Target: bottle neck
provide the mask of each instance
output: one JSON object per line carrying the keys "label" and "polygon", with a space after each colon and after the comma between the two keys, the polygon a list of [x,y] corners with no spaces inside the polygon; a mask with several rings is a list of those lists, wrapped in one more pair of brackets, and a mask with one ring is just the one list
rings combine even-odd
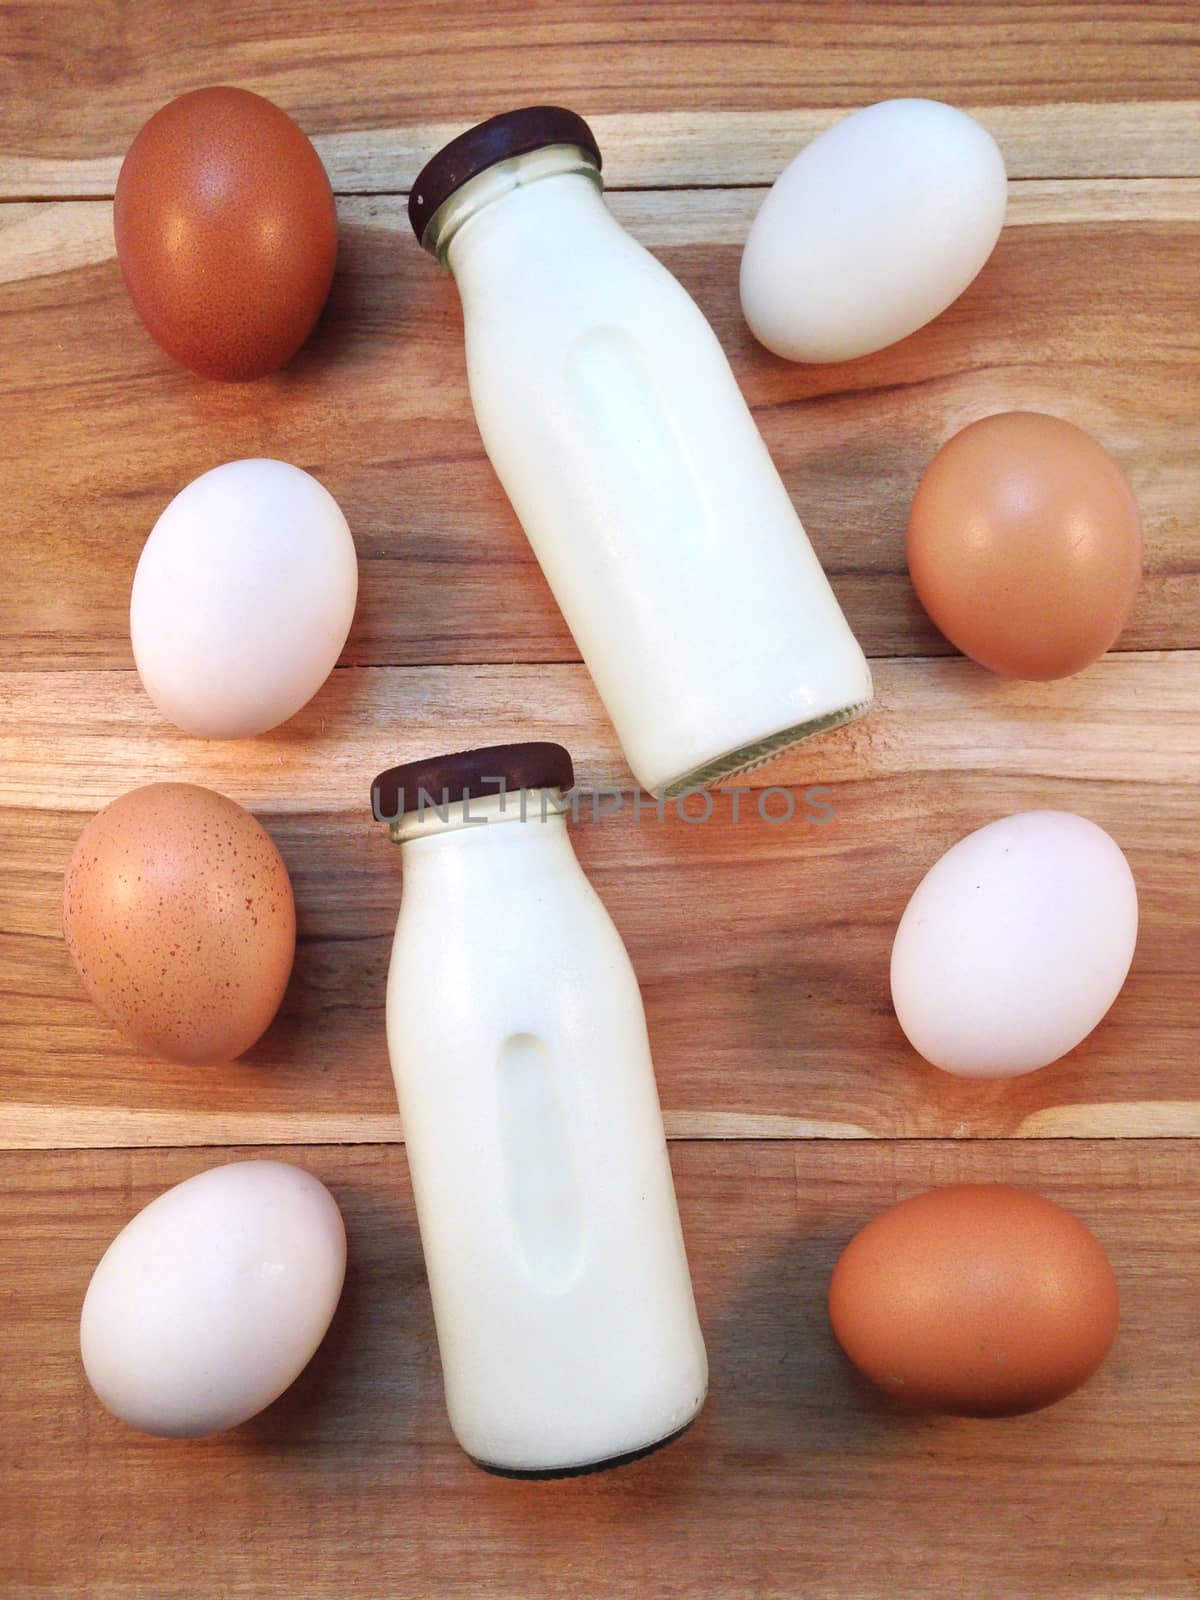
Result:
{"label": "bottle neck", "polygon": [[450,271],[456,270],[449,248],[465,223],[515,192],[547,178],[573,174],[587,177],[597,192],[602,192],[602,179],[594,158],[580,147],[572,145],[552,145],[528,152],[497,164],[474,177],[447,198],[430,219],[422,241]]}
{"label": "bottle neck", "polygon": [[411,919],[432,912],[435,918],[494,918],[497,927],[522,925],[548,903],[547,897],[586,882],[574,853],[559,792],[533,790],[427,810],[422,821],[412,812],[392,828],[402,847],[403,884],[402,915]]}
{"label": "bottle neck", "polygon": [[447,835],[474,835],[508,825],[514,826],[533,839],[565,836],[565,819],[571,805],[556,788],[517,791],[455,801],[444,795],[421,796],[419,806],[391,822],[390,831],[392,839],[403,846],[406,861],[413,848],[431,839],[445,839]]}

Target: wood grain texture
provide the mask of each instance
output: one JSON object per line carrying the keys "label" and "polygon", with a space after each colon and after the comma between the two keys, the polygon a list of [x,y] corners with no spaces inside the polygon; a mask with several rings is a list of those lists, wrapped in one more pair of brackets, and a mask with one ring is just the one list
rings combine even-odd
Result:
{"label": "wood grain texture", "polygon": [[[1200,883],[1200,478],[1195,449],[1200,402],[1200,10],[1189,0],[1093,4],[539,0],[529,3],[10,0],[0,15],[0,470],[6,493],[0,616],[0,1600],[626,1600],[1194,1600],[1200,1589],[1196,1483]],[[383,987],[401,886],[399,854],[366,813],[369,778],[392,760],[533,732],[571,744],[583,783],[622,793],[620,813],[579,819],[575,847],[625,937],[641,981],[714,1382],[702,1420],[670,1449],[617,1472],[548,1485],[500,1481],[470,1467],[450,1438],[384,1036]],[[457,293],[409,236],[402,197],[427,154],[469,120],[536,99],[576,105],[598,131],[615,214],[677,273],[711,319],[877,676],[874,715],[753,775],[739,815],[718,795],[711,822],[634,820],[629,775],[575,649],[482,451],[467,397]],[[330,1339],[290,1394],[245,1428],[193,1445],[146,1440],[115,1424],[90,1396],[77,1359],[77,1314],[89,1273],[116,1230],[158,1191],[207,1165],[263,1151],[304,1164],[332,1186],[349,1222],[351,1275]],[[907,1417],[856,1381],[832,1344],[823,1299],[837,1251],[872,1214],[905,1193],[961,1179],[1022,1182],[1077,1210],[1110,1251],[1123,1294],[1122,1331],[1112,1360],[1080,1394],[1038,1416],[991,1424]],[[243,1062],[200,1071],[139,1059],[84,999],[59,936],[62,868],[86,815],[133,785],[165,776],[213,784],[260,814],[292,870],[301,920],[297,965],[279,1019]],[[845,366],[792,368],[754,344],[737,305],[738,254],[763,191],[799,147],[850,108],[911,93],[972,108],[1002,145],[1011,179],[1008,223],[992,261],[954,308],[893,350]],[[207,384],[171,365],[137,323],[113,262],[110,197],[123,150],[146,118],[172,95],[218,81],[265,92],[313,134],[341,198],[339,275],[316,337],[284,373],[248,387]],[[1139,947],[1126,989],[1102,1026],[1061,1064],[1011,1083],[966,1084],[922,1064],[899,1034],[886,988],[891,933],[923,870],[962,833],[1008,811],[1041,805],[1081,811],[1109,829],[1128,853],[1142,896]],[[918,476],[944,438],[979,416],[1019,405],[1066,415],[1101,438],[1130,475],[1147,525],[1147,582],[1118,651],[1076,680],[1005,685],[952,655],[916,605],[903,564],[903,529]],[[316,472],[346,510],[360,554],[360,610],[339,670],[303,714],[269,737],[230,745],[192,741],[163,725],[139,688],[128,644],[128,588],[144,537],[171,496],[206,467],[248,455],[277,455]],[[769,825],[756,812],[766,785],[829,786],[833,820]]]}
{"label": "wood grain texture", "polygon": [[[314,339],[286,371],[250,386],[211,385],[176,367],[149,341],[124,293],[107,238],[106,205],[14,209],[1,231],[0,355],[11,404],[0,438],[0,467],[10,494],[5,583],[0,588],[0,638],[9,667],[129,666],[128,591],[142,542],[169,498],[200,472],[224,460],[262,454],[294,461],[320,476],[345,510],[360,552],[360,609],[342,660],[354,664],[575,660],[577,653],[482,449],[467,394],[460,314],[453,282],[414,244],[397,198],[342,200],[342,256],[332,301]],[[1200,413],[1200,316],[1195,282],[1200,220],[1195,183],[1152,188],[1115,184],[1077,194],[1073,185],[1042,186],[1023,203],[979,279],[941,319],[893,348],[855,363],[800,368],[769,355],[747,332],[737,297],[739,246],[755,202],[748,194],[614,196],[616,210],[676,271],[711,318],[851,622],[870,655],[931,654],[948,649],[913,597],[902,555],[909,503],[924,467],[946,437],[982,414],[1019,407],[1062,413],[1100,438],[1130,474],[1147,529],[1147,577],[1123,649],[1200,648],[1200,590],[1195,529],[1200,523],[1194,420]]]}
{"label": "wood grain texture", "polygon": [[[1154,222],[1194,224],[1200,222],[1200,178],[1147,178],[1011,179],[1005,226]],[[102,200],[43,200],[0,202],[0,283],[58,274],[115,257],[111,205]],[[743,245],[763,197],[759,188],[734,186],[716,189],[694,188],[666,192],[606,189],[609,203],[617,218],[650,249],[688,245]],[[342,195],[338,213],[343,227],[388,229],[408,241],[409,227],[401,197]]]}
{"label": "wood grain texture", "polygon": [[[589,94],[570,103],[585,112],[603,151],[606,182],[614,190],[673,187],[720,187],[771,184],[796,151],[864,101],[851,101],[831,108],[728,110],[609,112],[594,109],[608,98]],[[1012,179],[1157,178],[1196,176],[1200,169],[1200,134],[1193,100],[1083,104],[1067,101],[1023,105],[964,104],[997,139]],[[406,193],[429,156],[473,121],[531,98],[523,84],[515,83],[507,99],[490,94],[465,120],[320,133],[300,115],[330,174],[336,192],[343,195]],[[24,200],[112,196],[124,149],[154,107],[128,119],[113,155],[71,157],[0,153],[0,194]],[[279,100],[296,117],[295,103]]]}
{"label": "wood grain texture", "polygon": [[[1200,1005],[1194,972],[1200,884],[1194,869],[1200,765],[1200,656],[1113,656],[1060,685],[1005,685],[962,660],[879,663],[874,715],[751,775],[735,822],[731,795],[718,795],[704,824],[634,810],[629,775],[581,667],[340,670],[308,711],[278,735],[243,744],[198,743],[162,726],[132,672],[0,675],[0,833],[4,878],[15,890],[0,951],[0,984],[9,991],[8,1069],[0,1085],[0,1142],[21,1145],[398,1138],[383,1032],[384,980],[401,888],[398,853],[368,814],[369,781],[382,767],[439,745],[458,749],[536,729],[566,739],[594,796],[581,805],[576,847],[627,940],[646,999],[663,1103],[675,1134],[868,1136],[1200,1133],[1195,1051]],[[295,974],[279,1020],[243,1062],[206,1072],[138,1060],[82,997],[58,934],[62,871],[85,814],[131,786],[164,777],[204,782],[255,808],[279,844],[296,884],[301,943]],[[1089,1041],[1051,1070],[1002,1084],[963,1083],[923,1065],[906,1044],[891,1011],[886,980],[892,934],[908,896],[935,857],[965,832],[1009,811],[1042,806],[1081,811],[1109,829],[1129,855],[1142,898],[1138,958],[1118,1005]],[[757,811],[763,785],[787,785],[796,798],[793,821],[771,825]],[[806,823],[805,790],[826,785],[833,821]],[[787,802],[776,794],[764,809],[780,815]]]}
{"label": "wood grain texture", "polygon": [[[7,1154],[0,1158],[0,1224],[9,1290],[0,1336],[0,1569],[4,1600],[196,1600],[202,1596],[367,1600],[440,1596],[490,1600],[675,1600],[680,1595],[948,1600],[1193,1600],[1200,1563],[1200,1530],[1195,1517],[1195,1418],[1200,1399],[1194,1266],[1200,1247],[1194,1145],[1131,1142],[1116,1144],[674,1145],[673,1164],[713,1378],[708,1404],[692,1431],[661,1452],[618,1471],[558,1482],[525,1483],[484,1475],[458,1452],[445,1419],[432,1325],[403,1153],[397,1150],[283,1150],[330,1185],[346,1215],[352,1260],[344,1299],[326,1344],[292,1390],[259,1418],[214,1440],[176,1443],[137,1436],[105,1414],[87,1389],[77,1355],[78,1308],[91,1270],[114,1232],[155,1193],[213,1160],[206,1152]],[[824,1310],[827,1279],[840,1248],[877,1209],[933,1184],[976,1180],[1021,1182],[1070,1207],[1092,1227],[1111,1257],[1123,1298],[1120,1337],[1106,1366],[1077,1394],[1041,1414],[992,1423],[909,1416],[859,1381],[835,1347]]]}
{"label": "wood grain texture", "polygon": [[[580,665],[337,669],[309,705],[283,727],[250,741],[193,740],[160,717],[134,672],[0,673],[0,805],[88,813],[139,783],[183,778],[221,788],[252,810],[338,812],[366,821],[371,779],[387,764],[428,754],[435,745],[454,750],[515,739],[521,730],[558,731],[574,754],[578,784],[632,791],[633,779],[589,677]],[[891,660],[874,663],[876,701],[868,717],[784,754],[739,781],[752,787],[858,782],[900,776],[925,777],[932,789],[946,773],[965,772],[1153,785],[1192,784],[1200,774],[1200,652],[1113,653],[1074,677],[1045,685],[1001,680],[963,658]]]}
{"label": "wood grain texture", "polygon": [[[769,183],[797,146],[827,123],[831,112],[896,95],[929,95],[977,109],[1002,140],[1016,176],[1199,174],[1200,131],[1188,113],[1200,68],[1200,24],[1189,0],[1127,0],[1123,3],[915,5],[876,0],[847,4],[710,0],[648,4],[505,0],[491,5],[380,4],[359,0],[331,9],[315,0],[290,0],[283,15],[274,0],[219,0],[204,7],[201,27],[191,8],[138,0],[111,6],[76,0],[11,5],[0,70],[0,192],[20,197],[109,192],[120,156],[137,129],[166,98],[206,83],[234,82],[278,100],[317,140],[338,188],[405,189],[423,158],[448,132],[517,102],[566,102],[595,119],[617,183]],[[53,94],[30,93],[30,85],[53,85]]]}

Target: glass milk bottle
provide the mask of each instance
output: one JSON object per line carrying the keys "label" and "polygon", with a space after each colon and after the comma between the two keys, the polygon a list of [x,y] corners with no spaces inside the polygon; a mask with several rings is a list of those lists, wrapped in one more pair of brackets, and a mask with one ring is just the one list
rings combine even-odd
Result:
{"label": "glass milk bottle", "polygon": [[463,306],[469,388],[485,447],[552,588],[640,785],[671,794],[718,781],[865,711],[872,697],[871,676],[711,328],[676,279],[617,223],[603,200],[598,147],[585,121],[566,109],[533,107],[492,118],[443,147],[416,179],[408,210],[418,238],[454,274]]}
{"label": "glass milk bottle", "polygon": [[705,1398],[708,1366],[693,1299],[638,985],[620,936],[574,855],[560,798],[574,783],[569,755],[557,744],[525,744],[474,750],[393,769],[375,780],[372,809],[403,848],[403,892],[387,987],[387,1031],[435,1317],[451,1426],[464,1450],[481,1465],[521,1472],[561,1471],[613,1460],[666,1440],[693,1419]]}

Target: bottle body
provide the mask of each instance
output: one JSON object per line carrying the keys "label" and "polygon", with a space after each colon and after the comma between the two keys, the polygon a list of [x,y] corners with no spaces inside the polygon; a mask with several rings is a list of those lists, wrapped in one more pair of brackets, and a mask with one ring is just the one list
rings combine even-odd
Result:
{"label": "bottle body", "polygon": [[541,818],[534,795],[528,821],[498,815],[495,803],[470,806],[486,823],[435,827],[404,843],[403,898],[388,980],[387,1029],[438,1333],[450,1421],[465,1451],[482,1464],[518,1471],[554,1471],[594,1464],[655,1444],[687,1424],[702,1405],[707,1378],[639,992],[624,945],[575,859],[561,814]]}
{"label": "bottle body", "polygon": [[488,204],[472,206],[471,184],[455,200],[467,214],[444,248],[463,301],[468,373],[473,404],[487,452],[536,553],[641,785],[671,793],[719,779],[865,709],[872,695],[868,669],[709,324],[682,286],[614,220],[593,175],[574,169],[519,184]]}

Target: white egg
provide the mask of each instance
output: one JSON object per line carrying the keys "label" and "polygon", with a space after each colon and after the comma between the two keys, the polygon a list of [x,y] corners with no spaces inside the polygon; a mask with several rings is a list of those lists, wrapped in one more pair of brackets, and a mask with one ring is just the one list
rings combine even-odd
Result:
{"label": "white egg", "polygon": [[145,689],[161,712],[182,730],[209,739],[239,738],[265,732],[290,718],[312,698],[333,669],[349,632],[357,597],[357,563],[352,536],[337,503],[324,487],[305,471],[274,459],[246,459],[222,465],[196,478],[168,504],[147,539],[134,577],[130,613],[133,654]]}
{"label": "white egg", "polygon": [[305,1171],[280,1162],[255,1160],[211,1168],[177,1185],[150,1203],[119,1233],[95,1269],[82,1308],[80,1335],[83,1366],[97,1397],[120,1419],[143,1432],[172,1437],[197,1437],[235,1426],[265,1408],[295,1380],[323,1339],[341,1294],[346,1262],[345,1234],[340,1211],[326,1187]]}
{"label": "white egg", "polygon": [[897,1017],[912,1046],[933,1065],[960,1076],[983,1078],[1015,1076],[1042,1068],[1071,1051],[1096,1027],[1116,999],[1132,962],[1138,927],[1137,890],[1127,860],[1115,841],[1093,822],[1067,812],[1033,811],[1012,815],[973,832],[948,850],[925,875],[906,907],[895,936],[891,965],[891,990]]}
{"label": "white egg", "polygon": [[991,135],[967,114],[936,101],[905,99],[878,103],[848,116],[814,140],[787,167],[767,195],[752,225],[741,264],[741,306],[754,335],[771,351],[792,361],[841,362],[876,351],[914,332],[946,309],[977,275],[994,248],[1005,218],[1007,187],[1004,159]]}

